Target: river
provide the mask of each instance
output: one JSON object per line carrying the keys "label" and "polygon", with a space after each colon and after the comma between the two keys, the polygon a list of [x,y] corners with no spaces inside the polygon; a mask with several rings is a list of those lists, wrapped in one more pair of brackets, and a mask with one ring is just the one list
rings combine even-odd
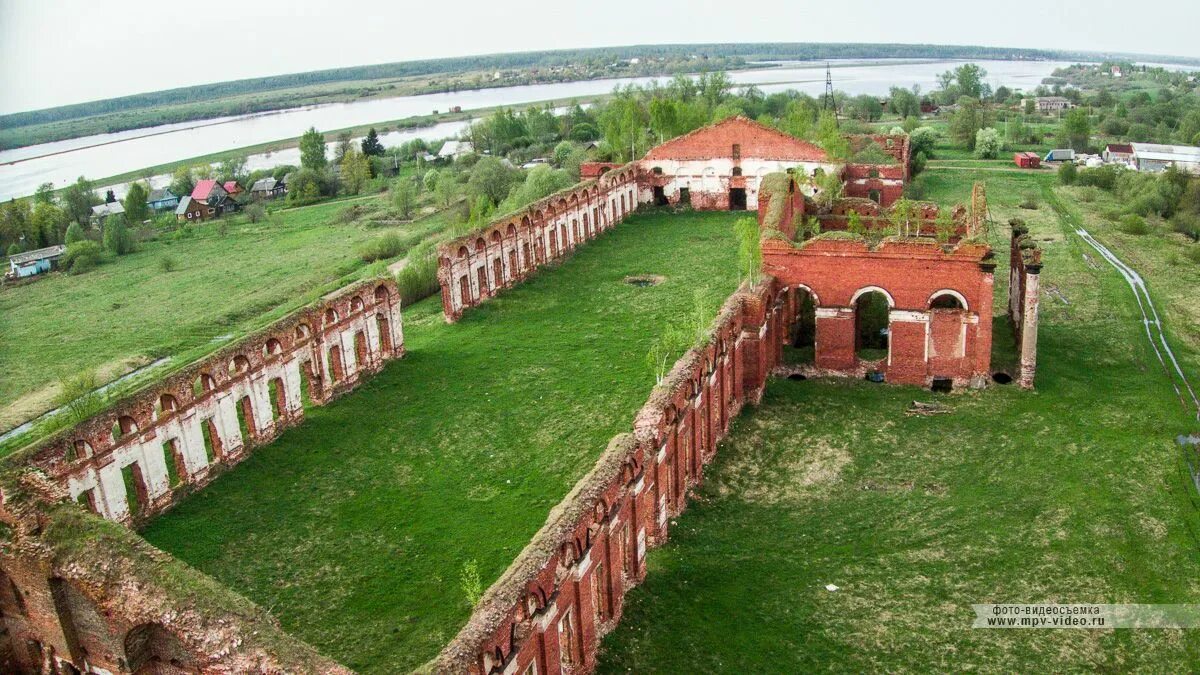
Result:
{"label": "river", "polygon": [[[309,127],[327,130],[391,121],[460,107],[465,111],[553,100],[559,101],[611,92],[615,86],[669,80],[663,76],[530,85],[389,98],[310,106],[279,111],[172,124],[66,140],[0,152],[0,199],[30,195],[41,183],[50,182],[60,189],[80,176],[104,177],[226,150],[297,137]],[[832,62],[834,87],[850,94],[886,94],[891,86],[910,87],[917,84],[926,92],[936,88],[938,74],[962,62],[943,60],[858,60]],[[776,67],[729,72],[730,78],[738,85],[754,85],[767,93],[793,89],[819,96],[824,90],[825,63],[782,62]],[[990,85],[1032,89],[1065,62],[1039,61],[982,61],[974,61],[987,70]],[[380,133],[385,146],[397,145],[412,138],[436,139],[456,135],[469,122],[453,121],[419,129]],[[298,162],[298,153],[294,150],[249,157],[251,169]]]}

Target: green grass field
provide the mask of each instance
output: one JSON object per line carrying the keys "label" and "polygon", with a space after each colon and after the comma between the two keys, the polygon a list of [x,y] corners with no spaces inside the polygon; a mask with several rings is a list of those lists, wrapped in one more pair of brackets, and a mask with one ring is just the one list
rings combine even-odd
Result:
{"label": "green grass field", "polygon": [[[573,257],[466,315],[459,324],[446,325],[435,297],[404,310],[407,355],[342,400],[311,411],[307,421],[153,523],[142,533],[150,542],[215,577],[276,614],[286,629],[356,671],[388,673],[409,669],[434,656],[464,623],[470,611],[458,581],[464,563],[477,560],[484,588],[497,578],[542,524],[548,512],[592,465],[613,434],[628,430],[655,382],[645,354],[667,321],[692,313],[698,287],[720,302],[737,286],[732,213],[637,215],[576,252]],[[664,282],[644,289],[624,282],[626,275],[662,274]]]}
{"label": "green grass field", "polygon": [[[364,264],[355,251],[364,242],[393,230],[415,240],[448,227],[446,217],[436,216],[397,227],[372,227],[338,218],[348,204],[341,201],[275,212],[269,220],[252,225],[239,219],[227,222],[211,221],[197,228],[193,237],[178,240],[169,235],[142,244],[139,250],[82,275],[55,274],[41,281],[0,291],[0,393],[0,429],[7,429],[49,408],[60,378],[89,368],[101,371],[101,383],[162,355],[170,355],[182,365],[233,337],[247,332],[358,276],[381,271],[385,263]],[[164,257],[174,262],[172,271],[163,271]]]}
{"label": "green grass field", "polygon": [[[982,391],[939,396],[922,389],[840,380],[772,381],[761,404],[741,416],[667,545],[649,554],[649,579],[628,597],[623,623],[602,644],[602,672],[663,672],[1092,671],[1186,672],[1200,662],[1200,638],[1194,630],[972,630],[973,603],[1200,603],[1198,536],[1200,522],[1174,435],[1197,431],[1197,422],[1181,406],[1145,338],[1131,293],[1123,280],[1044,203],[1034,211],[1015,207],[1028,190],[1051,195],[1052,177],[1016,173],[929,171],[921,179],[929,197],[945,202],[961,199],[973,179],[987,180],[992,216],[999,224],[1021,215],[1045,251],[1037,391],[998,386]],[[942,402],[952,412],[928,417],[904,415],[911,400]],[[998,251],[997,290],[1006,284],[1007,230],[991,232]],[[1149,265],[1151,292],[1184,286]],[[1194,376],[1200,372],[1195,350],[1180,344],[1184,367]],[[1088,211],[1090,205],[1068,203],[1067,208]]]}

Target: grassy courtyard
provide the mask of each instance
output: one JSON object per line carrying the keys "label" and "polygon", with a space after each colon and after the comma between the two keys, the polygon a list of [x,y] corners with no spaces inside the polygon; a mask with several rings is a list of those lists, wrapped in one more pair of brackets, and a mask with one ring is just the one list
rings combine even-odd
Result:
{"label": "grassy courtyard", "polygon": [[391,231],[414,240],[448,225],[439,215],[402,226],[372,227],[360,222],[347,222],[343,214],[350,203],[343,201],[279,211],[261,223],[213,221],[194,227],[192,236],[178,239],[169,234],[142,244],[139,250],[82,275],[57,274],[36,283],[0,290],[0,393],[0,430],[7,429],[49,408],[60,378],[95,369],[101,383],[162,356],[171,355],[177,364],[187,363],[223,341],[270,321],[358,275],[382,268],[383,262],[367,267],[355,254],[360,244]]}
{"label": "grassy courtyard", "polygon": [[[404,310],[407,355],[353,393],[327,407],[311,410],[309,419],[149,526],[143,533],[147,539],[275,612],[287,630],[357,671],[387,673],[410,669],[435,655],[465,622],[470,610],[459,582],[464,565],[476,560],[484,588],[497,578],[542,524],[548,512],[592,465],[613,434],[627,430],[654,383],[645,355],[666,322],[694,311],[696,289],[705,287],[718,302],[734,290],[737,280],[731,213],[663,215],[637,215],[576,252],[573,257],[470,313],[458,325],[445,325],[436,297]],[[663,275],[662,284],[642,288],[623,282],[626,275]]]}
{"label": "grassy courtyard", "polygon": [[[1145,338],[1131,293],[1123,280],[1043,202],[1036,211],[1016,208],[1027,191],[1051,198],[1053,176],[930,170],[922,179],[929,197],[948,202],[961,197],[976,177],[987,181],[994,221],[1024,216],[1045,251],[1037,391],[1025,393],[1009,386],[951,395],[857,381],[772,381],[761,405],[742,414],[667,545],[649,554],[649,579],[628,597],[623,623],[602,644],[602,672],[1027,671],[1185,672],[1200,662],[1200,638],[1194,630],[972,630],[972,603],[1200,603],[1198,517],[1174,435],[1197,431],[1197,421],[1181,407]],[[1152,268],[1144,271],[1156,297],[1183,304],[1179,281],[1164,279]],[[997,291],[1006,283],[1007,231],[1000,227],[991,236],[998,250]],[[927,417],[904,414],[912,400],[944,402],[951,412]],[[1186,343],[1177,346],[1186,371],[1200,375],[1196,352]],[[1172,311],[1168,321],[1186,321],[1189,312]],[[1089,213],[1089,204],[1067,203],[1067,208]],[[1195,325],[1172,325],[1177,334],[1196,330]]]}

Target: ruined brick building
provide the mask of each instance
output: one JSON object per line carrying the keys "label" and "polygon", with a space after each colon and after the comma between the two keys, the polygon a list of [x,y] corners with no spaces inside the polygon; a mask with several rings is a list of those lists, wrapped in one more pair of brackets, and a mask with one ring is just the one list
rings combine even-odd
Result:
{"label": "ruined brick building", "polygon": [[[468,623],[425,669],[451,673],[586,673],[595,668],[598,642],[621,618],[624,595],[645,577],[647,549],[662,543],[743,404],[758,400],[771,374],[867,376],[891,382],[939,388],[985,385],[992,371],[994,254],[988,242],[986,196],[979,185],[966,205],[948,209],[901,199],[909,168],[906,136],[851,137],[852,161],[835,163],[819,148],[742,118],[732,118],[661,145],[630,164],[585,166],[587,180],[440,246],[438,275],[448,322],[610,229],[642,205],[757,211],[765,275],[729,297],[701,343],[680,359],[623,433],[614,437],[591,470],[550,513],[544,525],[477,605]],[[0,670],[51,673],[342,673],[346,670],[283,632],[270,614],[142,540],[128,528],[168,508],[304,417],[304,400],[318,405],[346,392],[404,352],[398,292],[392,280],[374,280],[345,288],[127,398],[83,423],[5,460],[0,482]],[[1011,235],[1008,322],[1016,336],[1018,382],[1031,388],[1036,364],[1039,251],[1019,228]],[[830,173],[841,178],[841,197],[822,192]]]}

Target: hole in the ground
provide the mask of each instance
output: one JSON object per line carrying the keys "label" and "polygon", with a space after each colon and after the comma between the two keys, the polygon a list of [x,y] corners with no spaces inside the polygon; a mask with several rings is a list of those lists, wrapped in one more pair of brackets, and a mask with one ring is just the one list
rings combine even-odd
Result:
{"label": "hole in the ground", "polygon": [[639,287],[644,287],[655,286],[662,282],[665,278],[658,275],[637,275],[625,277],[624,281],[625,283]]}
{"label": "hole in the ground", "polygon": [[796,381],[802,381],[806,380],[806,376],[800,373],[793,373],[789,375],[786,379]]}
{"label": "hole in the ground", "polygon": [[1012,381],[1012,376],[1007,373],[1003,372],[995,372],[992,376],[993,381],[998,384],[1010,384]]}
{"label": "hole in the ground", "polygon": [[934,378],[931,385],[931,389],[933,392],[948,393],[952,391],[953,381],[949,378]]}

